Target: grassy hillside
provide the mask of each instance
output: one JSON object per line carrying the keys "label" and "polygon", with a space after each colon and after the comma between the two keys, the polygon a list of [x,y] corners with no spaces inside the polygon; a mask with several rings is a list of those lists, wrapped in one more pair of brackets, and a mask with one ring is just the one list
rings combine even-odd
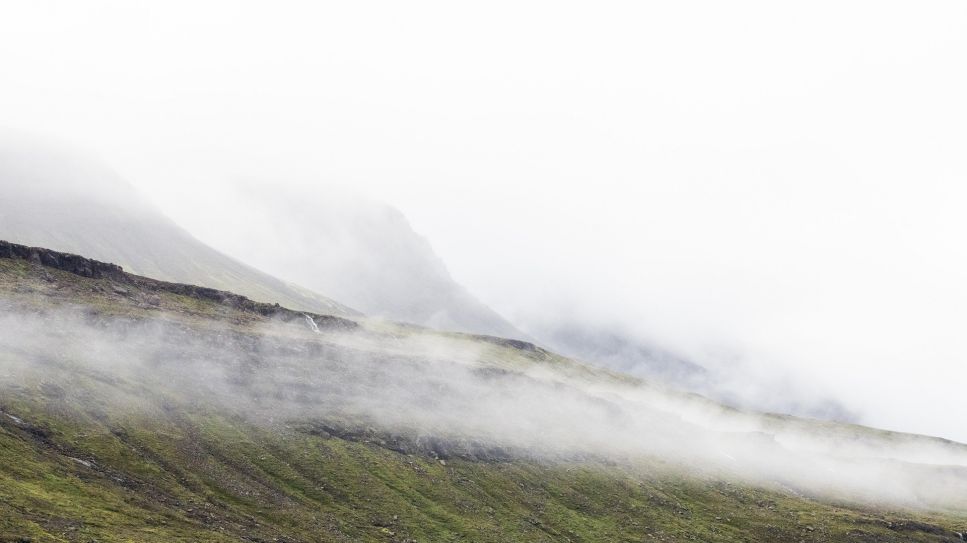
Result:
{"label": "grassy hillside", "polygon": [[[443,412],[427,420],[420,433],[395,432],[366,417],[374,412],[352,407],[360,388],[334,375],[358,377],[374,370],[362,362],[380,356],[392,370],[387,381],[373,376],[368,395],[398,398],[392,379],[419,365],[432,368],[430,379],[463,362],[488,373],[547,368],[591,382],[633,383],[624,377],[590,369],[524,343],[427,331],[381,323],[318,320],[322,333],[313,333],[298,313],[129,276],[86,277],[20,259],[0,258],[0,312],[10,316],[0,334],[4,347],[0,355],[0,541],[577,541],[955,541],[967,524],[967,514],[958,502],[920,509],[821,497],[775,482],[750,483],[701,468],[683,474],[673,462],[648,455],[617,459],[580,453],[550,456],[438,437],[449,428]],[[204,357],[185,360],[226,370],[225,387],[198,394],[192,382],[166,370],[168,351],[135,361],[143,349],[137,342],[152,329],[181,334],[172,351],[205,338]],[[468,363],[458,355],[412,357],[407,341],[430,341],[474,347]],[[15,323],[34,319],[61,334],[62,343],[25,341]],[[93,323],[99,334],[115,333],[122,322],[128,347],[91,340],[85,329],[66,330],[74,316]],[[319,375],[299,365],[295,374],[267,372],[262,365],[278,366],[308,359],[340,370]],[[101,366],[96,361],[128,352],[132,358]],[[157,369],[147,376],[129,367]],[[296,375],[283,389],[273,386]],[[837,427],[840,432],[867,431]]]}
{"label": "grassy hillside", "polygon": [[[633,469],[589,463],[547,465],[531,462],[480,462],[451,459],[444,464],[426,456],[401,454],[372,443],[355,442],[293,429],[264,429],[210,413],[198,413],[165,421],[116,418],[64,409],[56,400],[43,408],[37,402],[17,399],[3,407],[28,418],[30,426],[4,421],[0,433],[0,532],[8,541],[27,536],[35,541],[234,541],[241,538],[253,541],[795,541],[951,541],[955,520],[931,516],[855,510],[773,492],[706,480],[649,476],[647,466]],[[48,398],[40,389],[32,392],[38,398]]]}

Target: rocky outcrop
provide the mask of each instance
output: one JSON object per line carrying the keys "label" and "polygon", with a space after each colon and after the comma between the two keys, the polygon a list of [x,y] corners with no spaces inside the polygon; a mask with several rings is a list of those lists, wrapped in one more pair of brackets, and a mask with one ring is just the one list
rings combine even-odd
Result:
{"label": "rocky outcrop", "polygon": [[369,426],[354,427],[345,425],[318,421],[296,426],[297,431],[326,438],[333,438],[369,444],[387,449],[406,455],[418,455],[432,458],[439,461],[445,465],[447,460],[454,459],[488,463],[507,462],[526,456],[526,451],[514,450],[483,441],[463,438],[447,438],[430,435],[408,434],[397,432],[382,431]]}
{"label": "rocky outcrop", "polygon": [[147,293],[158,292],[166,292],[209,301],[260,315],[285,321],[304,318],[309,315],[319,328],[354,328],[359,325],[354,321],[340,317],[296,311],[274,304],[257,302],[235,293],[194,285],[161,281],[124,272],[122,267],[115,264],[102,262],[73,254],[60,252],[38,247],[31,247],[0,240],[0,258],[19,259],[38,265],[93,279],[106,279],[115,283],[111,288],[115,293],[123,295],[128,293],[128,288],[136,288]]}
{"label": "rocky outcrop", "polygon": [[530,342],[516,339],[511,339],[488,335],[473,335],[474,338],[479,340],[497,345],[531,353],[542,355],[549,355],[550,353],[544,349]]}
{"label": "rocky outcrop", "polygon": [[63,270],[73,274],[96,279],[105,278],[120,280],[125,274],[120,266],[113,264],[101,262],[73,254],[54,251],[47,249],[16,244],[0,240],[0,258],[23,259],[47,267]]}

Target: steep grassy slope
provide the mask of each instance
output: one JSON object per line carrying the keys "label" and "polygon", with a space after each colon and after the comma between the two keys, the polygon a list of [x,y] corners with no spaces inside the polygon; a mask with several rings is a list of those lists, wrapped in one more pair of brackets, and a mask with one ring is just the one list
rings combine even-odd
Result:
{"label": "steep grassy slope", "polygon": [[[60,257],[58,265],[77,274],[17,258],[0,258],[0,312],[4,315],[0,367],[0,541],[955,541],[967,518],[960,503],[913,509],[818,497],[775,482],[750,483],[699,467],[683,475],[675,462],[648,455],[613,458],[586,454],[539,455],[453,438],[443,412],[427,418],[420,432],[393,431],[368,415],[392,415],[352,401],[363,391],[392,403],[401,393],[392,386],[415,368],[430,367],[427,380],[442,376],[451,365],[472,364],[474,373],[494,374],[544,367],[591,382],[632,382],[622,377],[587,368],[524,343],[481,337],[444,334],[380,323],[319,319],[320,334],[312,332],[300,314],[215,292],[137,278]],[[18,324],[33,320],[52,330],[59,342],[11,337],[32,329]],[[217,389],[194,383],[196,367],[169,364],[168,357],[210,370]],[[465,361],[466,349],[448,351],[438,361],[432,354],[443,342],[474,347]],[[321,375],[299,365],[280,373],[276,368],[306,362],[339,368]],[[142,353],[159,337],[177,337],[160,352]],[[446,380],[431,387],[430,410],[446,392]],[[414,358],[406,341],[417,341],[426,356]],[[870,430],[836,426],[829,431],[866,433]],[[92,325],[71,329],[72,318]],[[373,356],[382,359],[379,366],[365,365]],[[391,369],[384,378],[375,371],[385,365]],[[550,429],[536,441],[554,439]],[[122,337],[124,346],[106,340]],[[180,347],[194,356],[180,357]]]}

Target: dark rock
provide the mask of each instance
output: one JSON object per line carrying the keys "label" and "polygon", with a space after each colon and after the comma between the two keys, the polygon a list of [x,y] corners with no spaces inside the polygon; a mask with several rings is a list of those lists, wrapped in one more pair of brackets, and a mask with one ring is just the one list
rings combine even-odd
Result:
{"label": "dark rock", "polygon": [[122,268],[114,264],[105,263],[68,253],[63,253],[42,248],[24,246],[0,240],[0,258],[22,259],[40,265],[69,272],[74,274],[92,278],[120,278],[124,276]]}
{"label": "dark rock", "polygon": [[[352,329],[359,325],[354,321],[331,315],[323,315],[293,311],[275,303],[256,302],[238,294],[200,286],[161,281],[126,273],[117,265],[103,262],[68,253],[63,253],[42,248],[30,247],[0,240],[0,258],[21,259],[46,267],[57,269],[81,276],[96,279],[109,279],[118,284],[110,286],[113,293],[125,296],[129,295],[132,287],[145,291],[167,292],[210,301],[267,317],[274,318],[287,322],[297,319],[304,320],[306,315],[310,316],[320,329],[327,328]],[[152,303],[150,297],[147,303]]]}
{"label": "dark rock", "polygon": [[899,532],[920,532],[937,535],[948,534],[950,533],[948,531],[943,529],[942,527],[917,521],[907,520],[906,521],[894,522],[889,522],[885,524],[891,530]]}
{"label": "dark rock", "polygon": [[547,351],[530,342],[519,340],[486,335],[473,335],[474,338],[494,344],[532,353],[539,354],[547,354]]}
{"label": "dark rock", "polygon": [[393,433],[372,428],[352,427],[321,422],[317,422],[299,429],[303,432],[328,439],[335,438],[356,442],[369,443],[405,455],[421,455],[446,464],[446,460],[455,459],[493,463],[509,461],[515,457],[514,452],[492,444],[464,439],[456,439],[434,436]]}

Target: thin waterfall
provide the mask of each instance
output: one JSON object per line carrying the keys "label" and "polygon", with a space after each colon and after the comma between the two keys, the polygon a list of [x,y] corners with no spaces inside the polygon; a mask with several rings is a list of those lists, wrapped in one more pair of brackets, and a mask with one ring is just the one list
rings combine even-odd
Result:
{"label": "thin waterfall", "polygon": [[314,320],[310,315],[306,314],[304,314],[306,322],[309,327],[312,331],[316,333],[320,333],[320,331],[317,325]]}

